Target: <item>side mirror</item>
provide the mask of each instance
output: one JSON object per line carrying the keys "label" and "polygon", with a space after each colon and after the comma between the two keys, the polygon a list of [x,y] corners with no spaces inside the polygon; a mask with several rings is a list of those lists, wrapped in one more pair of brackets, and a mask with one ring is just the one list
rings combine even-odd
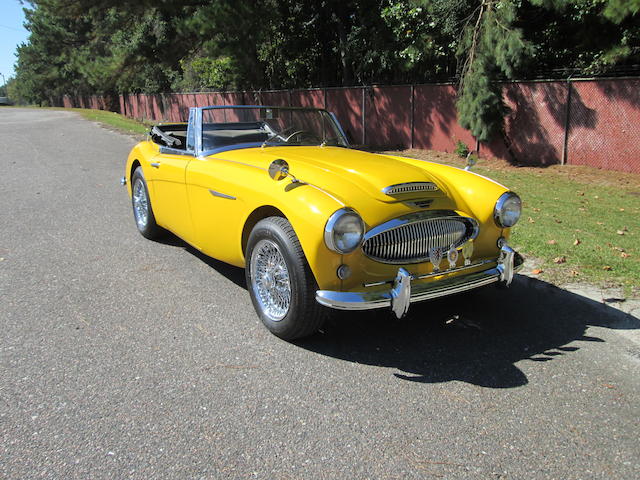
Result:
{"label": "side mirror", "polygon": [[465,167],[464,170],[469,171],[472,167],[476,165],[478,156],[478,152],[474,150],[472,150],[467,154],[466,161],[467,162]]}
{"label": "side mirror", "polygon": [[280,181],[289,176],[289,165],[285,160],[281,159],[275,159],[269,166],[268,171],[269,175],[272,179],[276,181]]}

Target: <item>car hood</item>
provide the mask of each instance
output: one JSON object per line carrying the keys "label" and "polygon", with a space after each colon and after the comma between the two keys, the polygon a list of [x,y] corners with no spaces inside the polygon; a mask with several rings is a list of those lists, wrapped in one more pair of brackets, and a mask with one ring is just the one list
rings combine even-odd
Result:
{"label": "car hood", "polygon": [[384,188],[392,185],[411,182],[431,182],[437,185],[438,190],[433,192],[421,192],[403,195],[403,200],[414,198],[430,198],[446,195],[447,187],[441,178],[429,172],[425,168],[409,164],[398,158],[339,147],[270,147],[230,151],[215,156],[251,164],[261,168],[268,169],[270,163],[276,159],[284,159],[289,165],[290,174],[303,182],[312,184],[327,191],[344,202],[358,193],[385,203],[391,203],[399,200],[382,193]]}

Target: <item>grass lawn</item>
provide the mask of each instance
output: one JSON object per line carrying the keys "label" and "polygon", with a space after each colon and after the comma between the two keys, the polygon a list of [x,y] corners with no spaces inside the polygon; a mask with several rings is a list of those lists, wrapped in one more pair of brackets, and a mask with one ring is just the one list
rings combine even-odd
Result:
{"label": "grass lawn", "polygon": [[[622,285],[627,293],[636,296],[640,294],[640,175],[606,171],[580,166],[554,166],[546,168],[514,167],[499,161],[480,160],[473,171],[502,183],[519,194],[523,201],[522,217],[512,232],[511,243],[526,256],[533,257],[539,261],[540,278],[559,284],[582,282],[603,286]],[[454,155],[429,151],[412,150],[401,152],[402,155],[463,167],[465,161]]]}
{"label": "grass lawn", "polygon": [[64,109],[79,113],[80,115],[88,120],[96,122],[115,129],[119,131],[131,134],[145,134],[149,131],[151,124],[149,123],[145,123],[130,119],[119,114],[111,112],[99,110],[75,108]]}

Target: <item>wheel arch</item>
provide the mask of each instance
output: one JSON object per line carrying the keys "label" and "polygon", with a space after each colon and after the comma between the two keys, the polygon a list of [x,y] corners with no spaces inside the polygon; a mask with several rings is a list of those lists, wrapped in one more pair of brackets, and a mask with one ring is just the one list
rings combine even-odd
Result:
{"label": "wheel arch", "polygon": [[134,159],[131,165],[131,167],[129,173],[129,182],[131,183],[133,175],[136,169],[142,165],[138,159]]}
{"label": "wheel arch", "polygon": [[246,250],[250,234],[257,223],[261,220],[272,216],[281,217],[289,220],[285,214],[281,210],[274,206],[270,205],[263,205],[253,210],[246,220],[243,227],[241,237],[241,247],[242,253],[246,258]]}

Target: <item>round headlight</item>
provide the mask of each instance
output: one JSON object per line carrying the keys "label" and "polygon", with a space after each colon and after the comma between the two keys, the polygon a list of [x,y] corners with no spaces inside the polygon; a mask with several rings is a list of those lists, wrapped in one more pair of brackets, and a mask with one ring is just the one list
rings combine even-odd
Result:
{"label": "round headlight", "polygon": [[364,233],[364,223],[358,213],[349,208],[342,208],[331,215],[325,227],[324,238],[328,248],[339,253],[345,254],[353,251],[361,244]]}
{"label": "round headlight", "polygon": [[521,200],[519,196],[512,192],[507,192],[500,196],[496,204],[494,212],[494,218],[498,226],[508,228],[516,224],[521,214]]}

